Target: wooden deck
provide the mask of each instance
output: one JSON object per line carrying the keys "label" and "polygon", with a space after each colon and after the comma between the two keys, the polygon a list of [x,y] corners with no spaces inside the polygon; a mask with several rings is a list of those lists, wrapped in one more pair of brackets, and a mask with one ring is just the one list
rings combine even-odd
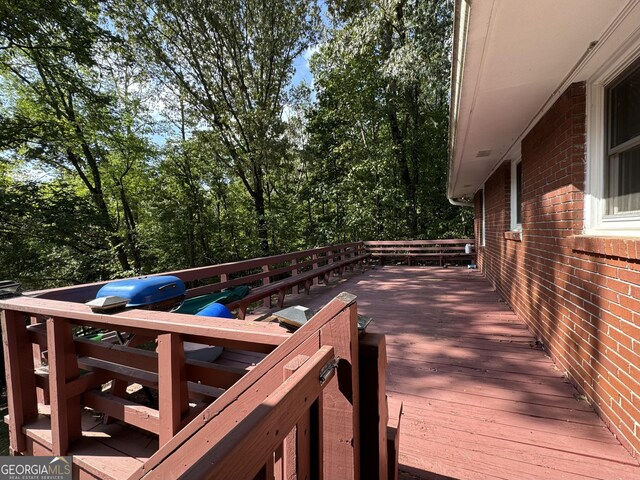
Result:
{"label": "wooden deck", "polygon": [[319,307],[341,290],[357,295],[358,311],[375,319],[369,330],[387,334],[388,368],[387,388],[390,395],[404,401],[400,441],[400,477],[404,479],[604,479],[640,479],[640,466],[619,443],[546,355],[536,345],[530,333],[478,272],[460,268],[386,266],[343,278],[342,282],[312,288],[311,296],[287,297],[287,303]]}

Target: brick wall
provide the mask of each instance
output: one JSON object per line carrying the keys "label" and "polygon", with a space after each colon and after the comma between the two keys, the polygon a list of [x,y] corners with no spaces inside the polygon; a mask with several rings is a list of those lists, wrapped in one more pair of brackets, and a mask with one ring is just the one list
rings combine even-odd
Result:
{"label": "brick wall", "polygon": [[[478,265],[518,315],[544,344],[558,365],[588,398],[592,405],[628,449],[637,457],[640,450],[640,240],[581,236],[584,217],[585,147],[585,85],[580,83],[570,86],[531,131],[522,142],[522,235],[510,232],[510,163],[500,166],[485,184],[486,247],[478,246]],[[475,198],[476,238],[481,238],[482,192]]]}

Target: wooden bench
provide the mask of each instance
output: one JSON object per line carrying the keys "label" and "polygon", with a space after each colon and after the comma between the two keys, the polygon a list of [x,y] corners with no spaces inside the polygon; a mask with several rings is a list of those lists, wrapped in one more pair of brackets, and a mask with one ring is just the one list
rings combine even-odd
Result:
{"label": "wooden bench", "polygon": [[366,248],[373,258],[377,258],[382,265],[385,258],[399,258],[406,259],[408,265],[411,266],[413,260],[437,260],[441,267],[449,260],[463,261],[468,260],[473,261],[475,258],[475,253],[466,253],[465,246],[468,244],[474,244],[474,239],[443,239],[439,240],[415,240],[381,241],[368,241],[364,242]]}
{"label": "wooden bench", "polygon": [[337,272],[341,277],[345,267],[353,267],[354,264],[362,261],[370,256],[368,253],[362,253],[336,262],[330,263],[324,266],[306,271],[301,273],[297,272],[289,277],[273,282],[266,283],[260,287],[255,288],[245,297],[237,301],[228,304],[227,307],[232,310],[238,308],[237,318],[245,319],[247,309],[251,304],[264,299],[268,299],[268,306],[271,307],[271,295],[278,294],[278,307],[283,308],[287,290],[303,284],[306,294],[309,294],[312,283],[315,279],[321,279],[327,285],[333,272]]}

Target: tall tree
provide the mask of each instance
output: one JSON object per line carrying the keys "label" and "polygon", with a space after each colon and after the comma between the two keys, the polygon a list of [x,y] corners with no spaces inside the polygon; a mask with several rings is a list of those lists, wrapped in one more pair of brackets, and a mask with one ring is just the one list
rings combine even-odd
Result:
{"label": "tall tree", "polygon": [[[342,201],[347,207],[336,207],[336,211],[345,210],[353,222],[367,219],[369,226],[375,224],[376,228],[359,228],[360,232],[380,237],[434,237],[464,233],[469,220],[460,218],[460,212],[447,203],[444,188],[446,180],[447,151],[449,64],[452,4],[450,0],[347,0],[329,3],[333,27],[313,63],[318,99],[310,127],[311,146],[317,159],[332,159],[333,165],[341,166],[341,172],[327,187],[334,188],[342,183],[340,178],[346,176],[351,181],[343,181]],[[358,191],[348,189],[356,177],[367,186]],[[319,173],[319,178],[326,179],[326,175]]]}
{"label": "tall tree", "polygon": [[151,55],[167,80],[177,86],[224,148],[218,151],[215,160],[227,166],[230,172],[240,180],[253,202],[260,248],[266,254],[269,250],[269,234],[266,199],[266,175],[284,149],[282,111],[286,98],[286,89],[293,72],[293,60],[315,41],[319,18],[318,8],[314,0],[214,0],[206,2],[187,0],[146,0],[140,8],[140,2],[113,2],[119,17],[126,18],[128,26]]}
{"label": "tall tree", "polygon": [[[129,148],[136,142],[140,148],[140,138],[120,122],[123,111],[130,111],[131,103],[116,101],[113,83],[109,84],[98,60],[107,58],[107,49],[116,41],[111,32],[99,24],[99,2],[91,0],[27,0],[1,0],[0,5],[0,74],[3,83],[2,114],[0,121],[0,148],[15,161],[40,163],[51,167],[51,175],[76,179],[86,189],[95,207],[95,215],[92,220],[102,231],[105,245],[115,253],[121,271],[141,270],[140,252],[135,239],[135,224],[124,181],[138,156]],[[119,207],[113,207],[108,185],[113,179],[117,185]],[[113,161],[119,148],[121,162]]]}

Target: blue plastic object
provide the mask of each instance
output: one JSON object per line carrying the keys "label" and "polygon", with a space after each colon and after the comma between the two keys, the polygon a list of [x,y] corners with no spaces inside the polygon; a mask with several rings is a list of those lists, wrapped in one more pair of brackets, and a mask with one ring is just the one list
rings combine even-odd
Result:
{"label": "blue plastic object", "polygon": [[[209,362],[213,362],[223,353],[223,347],[215,346],[210,346],[188,342],[184,342],[185,358]],[[196,313],[196,316],[204,316],[233,319],[234,317],[230,310],[223,304],[213,302]]]}
{"label": "blue plastic object", "polygon": [[224,318],[233,319],[234,317],[230,310],[224,305],[219,303],[214,302],[208,305],[196,313],[196,316],[203,316]]}
{"label": "blue plastic object", "polygon": [[141,277],[111,282],[103,286],[97,293],[96,298],[111,296],[117,296],[130,299],[126,307],[137,307],[150,305],[179,297],[184,295],[186,290],[184,283],[178,277],[172,276],[152,276],[148,277]]}

